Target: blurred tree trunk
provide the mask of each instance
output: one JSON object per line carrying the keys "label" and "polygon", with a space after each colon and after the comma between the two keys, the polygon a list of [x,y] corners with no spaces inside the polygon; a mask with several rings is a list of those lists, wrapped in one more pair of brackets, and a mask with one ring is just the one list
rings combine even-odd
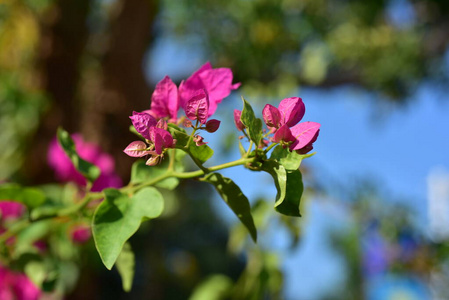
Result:
{"label": "blurred tree trunk", "polygon": [[107,20],[105,38],[108,42],[101,56],[93,59],[99,59],[100,67],[96,72],[88,71],[82,63],[82,58],[92,56],[87,47],[90,33],[86,23],[91,9],[91,0],[58,0],[49,11],[41,30],[41,43],[38,66],[42,89],[51,97],[51,107],[44,117],[32,143],[32,150],[25,165],[27,178],[30,183],[40,183],[52,181],[54,177],[45,160],[48,144],[55,135],[58,125],[72,133],[81,131],[86,140],[99,144],[106,151],[114,156],[119,174],[123,176],[129,176],[130,165],[132,161],[123,155],[122,151],[130,137],[128,129],[130,122],[128,116],[135,110],[142,110],[149,107],[151,92],[146,82],[143,67],[144,55],[152,40],[152,27],[157,10],[157,0],[119,0],[115,3],[113,12]]}

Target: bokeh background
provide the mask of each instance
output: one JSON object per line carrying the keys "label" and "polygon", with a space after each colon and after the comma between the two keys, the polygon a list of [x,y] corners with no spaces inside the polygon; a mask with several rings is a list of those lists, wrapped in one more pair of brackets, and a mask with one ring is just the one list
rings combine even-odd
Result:
{"label": "bokeh background", "polygon": [[307,187],[302,203],[302,219],[284,218],[272,209],[275,189],[269,176],[257,175],[242,169],[226,170],[225,175],[233,178],[251,200],[260,232],[260,243],[253,245],[227,208],[208,186],[192,181],[185,182],[174,192],[164,191],[165,198],[170,200],[164,217],[144,226],[130,241],[137,256],[137,268],[132,292],[124,294],[116,270],[107,271],[102,265],[92,243],[84,245],[77,285],[66,299],[220,299],[223,292],[233,299],[449,299],[449,116],[449,2],[445,0],[158,0],[1,0],[0,8],[0,180],[30,185],[45,184],[56,180],[46,160],[48,146],[60,125],[70,132],[80,132],[86,140],[97,144],[114,157],[118,174],[127,182],[133,160],[121,152],[133,138],[129,130],[131,112],[148,109],[153,86],[167,74],[178,83],[208,60],[215,67],[229,67],[242,86],[219,106],[217,118],[223,121],[219,134],[205,136],[213,148],[218,148],[211,163],[223,162],[238,156],[232,110],[241,108],[240,95],[250,101],[260,113],[265,102],[275,105],[284,97],[301,96],[306,104],[305,120],[322,123],[321,135],[315,145],[316,154],[301,165]]}

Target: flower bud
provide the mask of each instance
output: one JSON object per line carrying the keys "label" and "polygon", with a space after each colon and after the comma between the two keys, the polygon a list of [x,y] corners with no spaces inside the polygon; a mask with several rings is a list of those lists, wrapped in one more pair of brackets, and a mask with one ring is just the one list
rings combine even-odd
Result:
{"label": "flower bud", "polygon": [[212,119],[208,121],[207,122],[205,126],[206,126],[206,131],[210,133],[216,132],[218,129],[220,125],[221,121],[214,119]]}
{"label": "flower bud", "polygon": [[243,113],[239,110],[235,109],[234,112],[234,121],[236,126],[239,131],[242,131],[245,127],[245,126],[241,121],[241,113]]}
{"label": "flower bud", "polygon": [[263,117],[265,124],[269,127],[275,128],[279,128],[281,119],[281,115],[279,110],[275,107],[269,104],[266,104],[262,112]]}
{"label": "flower bud", "polygon": [[192,123],[191,120],[187,119],[186,118],[183,122],[183,126],[187,128],[191,128],[192,127]]}
{"label": "flower bud", "polygon": [[89,226],[85,225],[78,225],[74,227],[71,232],[71,237],[73,242],[78,244],[82,244],[86,242],[90,239],[91,235],[91,231]]}
{"label": "flower bud", "polygon": [[194,136],[193,140],[197,146],[201,146],[207,144],[206,142],[205,144],[204,140],[203,142],[204,138],[198,135]]}
{"label": "flower bud", "polygon": [[160,128],[166,130],[168,129],[168,127],[167,123],[164,119],[160,119],[156,125],[157,128]]}

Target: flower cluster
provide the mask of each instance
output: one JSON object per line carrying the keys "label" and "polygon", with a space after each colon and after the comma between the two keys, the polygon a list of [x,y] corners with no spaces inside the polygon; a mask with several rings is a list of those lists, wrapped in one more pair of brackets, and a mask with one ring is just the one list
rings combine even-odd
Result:
{"label": "flower cluster", "polygon": [[[80,134],[73,134],[72,136],[77,152],[81,158],[95,165],[100,168],[101,174],[93,184],[92,191],[100,191],[105,188],[112,187],[118,188],[122,186],[122,182],[119,176],[115,172],[115,164],[113,158],[108,153],[103,153],[97,145],[85,142],[82,138]],[[75,168],[71,161],[55,138],[50,144],[47,156],[48,163],[54,170],[58,179],[63,182],[73,182],[80,186],[86,186],[86,180]]]}
{"label": "flower cluster", "polygon": [[[215,112],[218,104],[234,90],[238,88],[240,84],[232,84],[233,76],[232,71],[227,68],[219,68],[213,69],[210,63],[206,63],[186,80],[181,82],[178,88],[168,76],[164,77],[156,86],[151,98],[151,108],[142,112],[134,112],[130,118],[135,129],[146,141],[134,141],[127,146],[124,151],[128,156],[139,157],[150,156],[146,164],[151,166],[158,164],[163,157],[166,148],[174,148],[176,141],[167,129],[167,122],[172,123],[182,124],[186,127],[193,127],[194,131],[202,129],[212,133],[219,129],[220,121],[213,119],[208,120]],[[202,137],[194,134],[193,141],[199,146],[205,144]],[[186,115],[178,119],[178,112],[182,108]],[[194,126],[191,121],[197,121]]]}
{"label": "flower cluster", "polygon": [[[282,100],[277,108],[267,103],[262,111],[263,119],[269,130],[269,134],[273,132],[274,136],[270,138],[272,142],[279,143],[285,148],[288,147],[290,151],[295,151],[301,154],[305,154],[313,149],[313,144],[316,140],[319,134],[320,128],[320,124],[315,122],[305,122],[299,123],[305,114],[305,106],[301,98],[297,97],[291,97]],[[234,116],[235,124],[238,130],[242,131],[245,127],[241,120],[241,111],[237,110],[234,110]]]}

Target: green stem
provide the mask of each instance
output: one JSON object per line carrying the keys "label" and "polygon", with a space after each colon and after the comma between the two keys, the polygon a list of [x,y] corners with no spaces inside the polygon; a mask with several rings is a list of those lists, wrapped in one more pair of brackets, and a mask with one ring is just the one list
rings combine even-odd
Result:
{"label": "green stem", "polygon": [[279,144],[277,143],[272,143],[271,145],[267,147],[264,151],[265,154],[269,152],[271,149],[277,145]]}
{"label": "green stem", "polygon": [[248,157],[251,151],[253,145],[253,141],[250,141],[250,142],[246,155],[246,157]]}

